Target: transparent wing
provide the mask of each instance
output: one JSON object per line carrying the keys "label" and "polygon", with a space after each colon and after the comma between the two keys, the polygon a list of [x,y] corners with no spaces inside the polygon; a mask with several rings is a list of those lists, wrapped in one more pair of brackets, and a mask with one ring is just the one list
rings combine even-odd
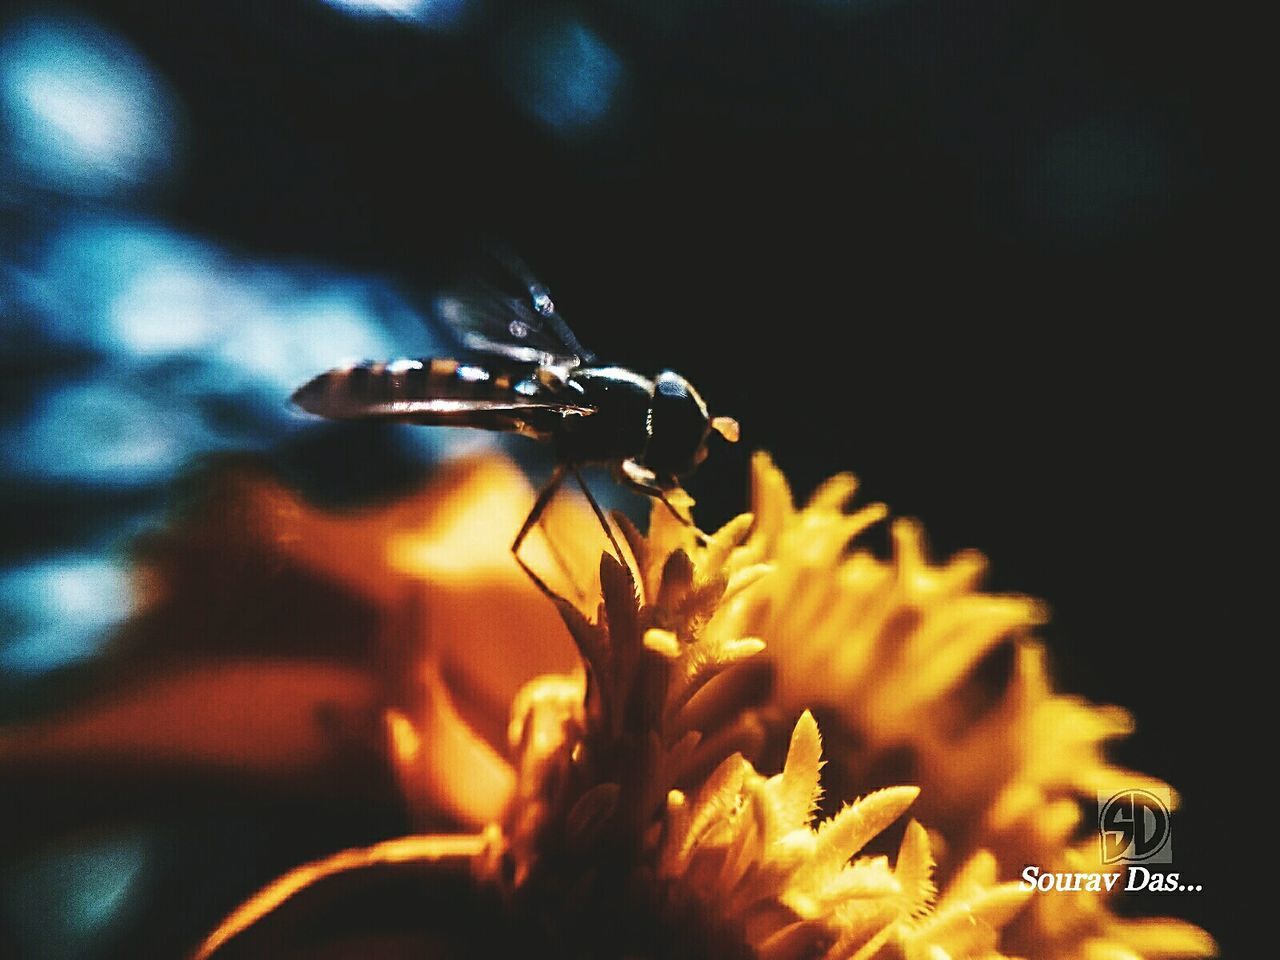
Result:
{"label": "transparent wing", "polygon": [[595,358],[585,349],[557,311],[550,293],[518,258],[506,251],[491,250],[484,264],[455,289],[436,298],[435,309],[440,325],[455,336],[464,352],[500,357],[519,364],[570,370]]}

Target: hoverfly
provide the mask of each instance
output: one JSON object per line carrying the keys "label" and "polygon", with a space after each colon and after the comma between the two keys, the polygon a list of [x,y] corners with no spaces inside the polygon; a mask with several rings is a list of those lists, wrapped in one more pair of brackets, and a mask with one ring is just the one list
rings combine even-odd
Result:
{"label": "hoverfly", "polygon": [[560,599],[520,556],[520,548],[567,476],[572,476],[586,497],[619,559],[623,556],[608,521],[583,480],[579,466],[590,463],[608,464],[623,485],[662,502],[682,523],[693,525],[672,503],[668,496],[705,458],[711,433],[736,443],[740,428],[733,418],[712,415],[695,387],[681,375],[667,369],[650,378],[622,366],[602,364],[582,346],[557,311],[549,292],[516,258],[501,254],[506,284],[474,280],[457,294],[439,298],[436,307],[444,326],[457,336],[463,356],[361,363],[324,372],[294,392],[293,402],[308,412],[332,419],[378,419],[419,424],[468,427],[519,434],[554,444],[557,464],[510,547],[522,569],[546,596]]}

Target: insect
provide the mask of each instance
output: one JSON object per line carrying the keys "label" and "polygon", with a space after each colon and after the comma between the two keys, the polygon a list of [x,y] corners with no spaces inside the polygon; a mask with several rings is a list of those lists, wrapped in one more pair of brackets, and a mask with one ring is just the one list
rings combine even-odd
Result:
{"label": "insect", "polygon": [[599,462],[611,466],[616,478],[629,488],[658,500],[683,523],[693,525],[670,501],[669,494],[706,458],[711,434],[736,443],[740,427],[731,417],[711,416],[701,396],[686,378],[667,369],[650,378],[625,367],[602,364],[582,346],[556,310],[549,292],[515,257],[502,256],[503,282],[475,279],[458,294],[441,297],[436,306],[445,326],[459,338],[460,358],[409,359],[353,365],[324,372],[297,390],[292,400],[304,410],[331,419],[378,419],[420,424],[468,427],[521,434],[554,445],[557,464],[511,546],[517,562],[541,591],[556,600],[561,599],[520,556],[520,548],[567,476],[572,476],[588,500],[619,559],[623,556],[609,524],[581,476],[580,465]]}

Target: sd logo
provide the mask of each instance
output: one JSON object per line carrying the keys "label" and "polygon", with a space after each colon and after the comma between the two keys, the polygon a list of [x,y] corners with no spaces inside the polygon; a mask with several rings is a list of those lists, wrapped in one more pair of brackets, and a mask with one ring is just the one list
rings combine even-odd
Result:
{"label": "sd logo", "polygon": [[1170,808],[1172,804],[1167,790],[1154,791],[1147,789],[1132,788],[1107,796],[1099,795],[1099,826],[1102,863],[1133,862],[1172,863]]}

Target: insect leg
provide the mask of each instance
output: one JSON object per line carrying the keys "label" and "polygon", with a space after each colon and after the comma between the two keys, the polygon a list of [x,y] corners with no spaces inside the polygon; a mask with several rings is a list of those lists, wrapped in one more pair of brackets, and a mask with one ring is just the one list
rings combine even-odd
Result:
{"label": "insect leg", "polygon": [[626,568],[627,562],[617,541],[610,525],[602,510],[582,478],[581,474],[576,465],[571,468],[578,484],[591,506],[607,537],[614,553],[619,562]]}
{"label": "insect leg", "polygon": [[636,491],[659,501],[675,519],[693,531],[700,545],[707,545],[707,536],[696,525],[692,518],[680,512],[668,498],[666,490],[658,484],[652,472],[632,460],[627,460],[622,463],[619,475],[624,484]]}
{"label": "insect leg", "polygon": [[537,524],[542,531],[544,541],[555,562],[565,579],[572,587],[579,602],[585,601],[586,597],[564,555],[552,537],[544,522],[545,512],[540,516]]}
{"label": "insect leg", "polygon": [[566,476],[567,468],[563,465],[558,465],[550,478],[540,491],[528,516],[524,522],[511,547],[512,554],[524,572],[541,592],[555,603],[569,602],[549,587],[545,582],[524,560],[520,554],[520,548],[535,525],[539,524],[543,514]]}

